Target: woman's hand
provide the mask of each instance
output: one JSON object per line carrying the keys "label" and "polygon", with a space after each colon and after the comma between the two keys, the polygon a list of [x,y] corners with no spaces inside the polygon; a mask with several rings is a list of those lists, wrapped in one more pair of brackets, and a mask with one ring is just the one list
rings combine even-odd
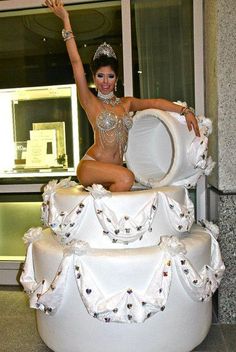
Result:
{"label": "woman's hand", "polygon": [[60,0],[45,0],[45,1],[44,5],[50,8],[55,15],[64,21],[69,16],[67,11],[65,10],[63,2]]}
{"label": "woman's hand", "polygon": [[183,115],[185,115],[185,117],[187,125],[189,131],[193,130],[192,129],[192,127],[194,131],[196,136],[200,137],[200,133],[199,129],[198,122],[194,114],[190,111],[189,111]]}

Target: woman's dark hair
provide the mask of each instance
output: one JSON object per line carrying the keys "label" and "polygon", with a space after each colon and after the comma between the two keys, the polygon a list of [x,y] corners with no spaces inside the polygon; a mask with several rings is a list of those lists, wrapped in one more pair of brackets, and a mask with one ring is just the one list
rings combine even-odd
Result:
{"label": "woman's dark hair", "polygon": [[90,68],[92,72],[93,75],[95,75],[98,69],[105,66],[110,66],[115,73],[118,78],[118,73],[119,69],[118,64],[118,60],[113,57],[109,57],[106,55],[100,55],[99,57],[94,60],[92,60],[90,64]]}

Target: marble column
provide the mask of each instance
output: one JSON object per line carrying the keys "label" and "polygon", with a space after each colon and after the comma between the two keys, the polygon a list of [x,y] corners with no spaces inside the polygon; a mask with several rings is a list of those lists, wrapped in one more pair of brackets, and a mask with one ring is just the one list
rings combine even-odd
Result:
{"label": "marble column", "polygon": [[209,201],[208,205],[209,213],[209,218],[218,224],[220,231],[219,240],[226,269],[225,275],[218,292],[218,318],[221,323],[236,323],[236,317],[235,307],[236,277],[236,194],[236,0],[208,0],[204,2],[204,40],[205,62],[205,91],[206,115],[212,119],[213,123],[213,132],[209,141],[209,153],[213,158],[217,164],[212,174],[208,179],[209,189]]}

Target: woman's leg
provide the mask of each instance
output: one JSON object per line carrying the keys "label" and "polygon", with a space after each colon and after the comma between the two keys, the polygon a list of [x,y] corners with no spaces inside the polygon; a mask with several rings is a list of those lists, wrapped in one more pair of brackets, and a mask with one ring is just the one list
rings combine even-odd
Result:
{"label": "woman's leg", "polygon": [[114,164],[107,163],[96,161],[85,160],[81,160],[78,166],[77,171],[77,176],[81,184],[86,187],[95,184],[101,184],[106,187],[111,191],[116,192],[129,191],[133,185],[135,178],[133,173],[125,167]]}

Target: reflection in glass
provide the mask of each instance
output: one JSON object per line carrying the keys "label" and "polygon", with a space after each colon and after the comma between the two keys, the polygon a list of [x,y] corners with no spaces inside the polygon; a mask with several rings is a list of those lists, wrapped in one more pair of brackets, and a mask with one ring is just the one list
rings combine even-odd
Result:
{"label": "reflection in glass", "polygon": [[78,125],[78,120],[77,97],[75,85],[64,85],[60,86],[23,88],[8,90],[0,90],[0,100],[2,107],[1,113],[5,122],[0,132],[0,148],[8,153],[1,153],[0,160],[0,175],[6,177],[13,175],[16,177],[22,177],[25,173],[29,176],[40,176],[40,172],[44,176],[52,172],[56,175],[64,174],[75,175],[77,164],[79,160]]}
{"label": "reflection in glass", "polygon": [[134,95],[144,98],[154,98],[161,97],[174,101],[178,100],[187,101],[189,105],[194,106],[194,70],[193,47],[193,0],[132,0],[132,15],[134,78]]}

